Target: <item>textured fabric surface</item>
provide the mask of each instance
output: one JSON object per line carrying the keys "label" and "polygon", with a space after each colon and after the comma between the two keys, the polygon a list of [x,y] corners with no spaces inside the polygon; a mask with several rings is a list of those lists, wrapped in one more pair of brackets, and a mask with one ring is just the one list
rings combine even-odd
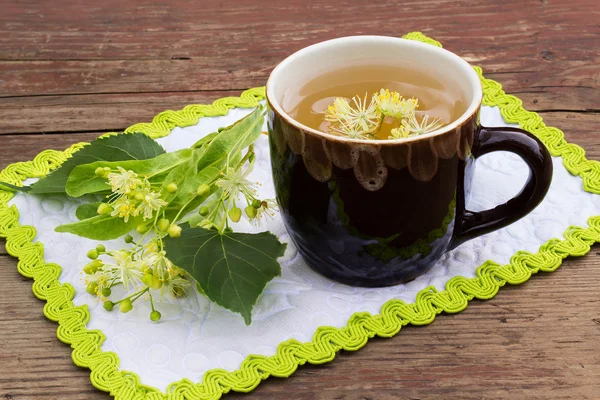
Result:
{"label": "textured fabric surface", "polygon": [[[308,268],[291,243],[282,260],[282,275],[268,284],[255,309],[252,324],[246,327],[240,316],[213,304],[193,290],[186,297],[164,301],[157,305],[163,316],[159,324],[149,322],[149,305],[137,304],[131,313],[106,312],[96,298],[85,293],[81,269],[86,262],[86,251],[98,243],[68,234],[54,233],[56,225],[76,220],[75,209],[81,203],[63,196],[34,196],[19,194],[11,201],[20,211],[19,223],[37,227],[37,239],[45,244],[45,260],[63,266],[59,281],[71,283],[76,288],[75,305],[87,304],[91,316],[87,329],[100,329],[106,337],[101,349],[117,353],[121,368],[138,374],[142,383],[163,390],[172,382],[186,378],[199,383],[205,371],[216,368],[232,371],[238,369],[248,354],[273,355],[281,342],[291,338],[304,342],[309,341],[319,326],[343,327],[354,313],[364,311],[377,314],[384,303],[391,299],[400,299],[408,303],[415,302],[417,293],[430,285],[441,291],[449,279],[455,276],[474,277],[476,269],[488,259],[505,265],[518,250],[534,252],[551,238],[560,238],[570,225],[585,226],[588,216],[600,214],[600,199],[596,195],[583,191],[581,179],[568,173],[560,158],[555,157],[553,183],[545,201],[527,217],[503,229],[475,239],[446,254],[428,273],[410,283],[387,288],[356,288],[335,283],[319,275]],[[526,166],[518,157],[508,153],[493,153],[480,158],[477,164],[472,198],[468,202],[468,208],[476,211],[492,207],[516,194],[524,183],[528,173]],[[250,109],[232,109],[226,116],[203,118],[194,126],[173,129],[171,134],[158,140],[169,151],[189,146],[201,137],[246,115]],[[267,138],[262,136],[256,146],[257,160],[252,179],[262,183],[260,190],[261,197],[274,197],[270,168]],[[277,217],[257,229],[242,221],[233,228],[241,231],[269,230],[288,243],[288,237],[281,219]],[[488,126],[507,126],[496,107],[484,107],[481,116],[482,124]],[[119,240],[103,243],[114,249],[125,246]]]}

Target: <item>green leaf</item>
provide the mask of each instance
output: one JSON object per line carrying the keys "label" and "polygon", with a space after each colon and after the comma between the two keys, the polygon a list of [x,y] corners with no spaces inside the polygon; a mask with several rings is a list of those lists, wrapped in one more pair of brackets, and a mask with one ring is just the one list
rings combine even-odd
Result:
{"label": "green leaf", "polygon": [[76,209],[76,216],[79,221],[83,220],[98,216],[97,210],[101,202],[97,202],[93,203],[83,204]]}
{"label": "green leaf", "polygon": [[234,156],[245,148],[254,143],[261,133],[264,120],[264,112],[261,106],[259,107],[249,115],[223,130],[214,137],[207,146],[203,147],[203,151],[198,164],[198,170],[202,170],[207,166],[217,163],[228,155]]}
{"label": "green leaf", "polygon": [[174,152],[166,153],[150,159],[144,160],[134,160],[110,162],[100,161],[89,164],[79,165],[73,169],[68,178],[66,185],[66,193],[70,196],[75,197],[79,197],[86,194],[108,191],[110,188],[105,177],[99,177],[95,174],[95,170],[99,167],[108,167],[115,170],[119,166],[127,170],[132,170],[142,176],[146,176],[150,179],[155,176],[167,172],[178,165],[187,161],[191,157],[192,150],[188,149],[184,149]]}
{"label": "green leaf", "polygon": [[[79,165],[100,161],[142,160],[155,157],[166,152],[156,141],[142,133],[132,133],[130,134],[120,134],[97,139],[73,154],[73,156],[65,161],[60,167],[35,183],[31,185],[28,189],[20,188],[19,191],[28,191],[33,194],[65,193],[65,186],[68,178],[72,170]],[[14,190],[16,188],[3,183],[2,185],[10,187]]]}
{"label": "green leaf", "polygon": [[226,308],[242,315],[246,323],[250,325],[252,309],[267,283],[276,276],[280,275],[281,269],[277,259],[283,255],[286,247],[270,231],[256,234],[240,233],[230,233],[220,234],[213,230],[185,227],[179,238],[167,237],[164,241],[167,256],[173,263],[189,272],[198,282],[202,290],[209,299]]}
{"label": "green leaf", "polygon": [[214,132],[207,135],[200,139],[191,146],[192,149],[200,148],[210,143],[219,133],[220,132]]}
{"label": "green leaf", "polygon": [[75,223],[57,226],[54,231],[62,233],[66,232],[90,239],[97,240],[110,240],[118,238],[128,233],[132,230],[142,221],[141,217],[130,218],[127,223],[121,218],[108,215],[99,215]]}

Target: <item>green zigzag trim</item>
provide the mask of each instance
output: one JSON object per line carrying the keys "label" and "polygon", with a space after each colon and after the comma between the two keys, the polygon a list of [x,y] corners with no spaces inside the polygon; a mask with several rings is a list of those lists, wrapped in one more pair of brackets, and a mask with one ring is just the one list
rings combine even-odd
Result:
{"label": "green zigzag trim", "polygon": [[[59,283],[61,266],[43,261],[44,249],[42,242],[34,242],[36,231],[32,226],[20,226],[18,209],[7,204],[15,194],[0,190],[0,236],[7,239],[6,250],[19,260],[17,268],[22,275],[33,279],[33,293],[45,302],[44,313],[48,319],[58,322],[57,337],[73,348],[72,357],[74,364],[91,369],[91,382],[96,388],[108,392],[118,400],[143,399],[217,399],[229,391],[249,392],[268,376],[289,377],[301,364],[320,364],[332,361],[339,350],[357,351],[374,336],[393,337],[406,325],[425,325],[433,322],[438,313],[460,313],[472,299],[490,300],[504,284],[522,284],[538,271],[549,272],[556,270],[566,256],[584,256],[595,242],[600,241],[600,216],[590,217],[587,228],[571,226],[565,231],[564,240],[552,239],[540,247],[538,253],[517,252],[506,266],[488,261],[477,269],[475,278],[455,277],[449,280],[444,291],[429,287],[418,293],[415,303],[408,304],[398,299],[386,302],[377,316],[362,312],[355,313],[344,328],[319,327],[310,342],[304,343],[294,340],[289,340],[280,344],[276,355],[269,357],[249,355],[237,371],[230,372],[216,368],[205,373],[202,383],[194,383],[186,379],[170,384],[166,394],[141,384],[137,374],[119,369],[119,358],[115,353],[102,351],[101,345],[106,338],[101,331],[86,329],[90,316],[87,306],[75,306],[72,301],[75,291],[71,285]],[[483,104],[499,107],[504,118],[509,122],[519,123],[542,139],[554,156],[562,156],[565,167],[572,173],[582,177],[585,191],[600,194],[600,167],[598,162],[586,160],[582,147],[567,143],[562,132],[555,128],[546,126],[536,113],[526,111],[518,98],[505,94],[497,82],[482,77],[480,68],[474,67],[482,79],[485,95]],[[256,88],[245,92],[239,98],[233,97],[218,100],[212,105],[189,106],[180,111],[167,111],[160,114],[149,124],[136,124],[125,131],[144,131],[153,137],[166,136],[174,126],[191,126],[204,116],[224,115],[232,107],[253,107],[264,98],[264,88]],[[11,164],[0,173],[0,180],[19,185],[27,178],[44,176],[63,162],[84,144],[76,144],[62,152],[50,150],[43,151],[31,161]],[[414,31],[404,37],[440,46],[440,43]]]}

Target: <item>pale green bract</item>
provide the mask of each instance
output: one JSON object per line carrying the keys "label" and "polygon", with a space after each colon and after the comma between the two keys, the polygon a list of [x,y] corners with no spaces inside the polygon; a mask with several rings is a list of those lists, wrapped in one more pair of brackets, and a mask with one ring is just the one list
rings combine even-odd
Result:
{"label": "pale green bract", "polygon": [[110,190],[110,187],[104,177],[100,177],[95,174],[95,170],[99,167],[107,167],[113,169],[120,167],[126,170],[132,170],[140,175],[144,175],[151,179],[156,176],[169,171],[175,167],[191,159],[192,149],[184,149],[176,152],[162,154],[154,158],[143,160],[137,160],[108,162],[100,161],[89,164],[80,165],[74,168],[68,177],[65,188],[68,195],[74,197],[79,197],[86,194],[102,192]]}

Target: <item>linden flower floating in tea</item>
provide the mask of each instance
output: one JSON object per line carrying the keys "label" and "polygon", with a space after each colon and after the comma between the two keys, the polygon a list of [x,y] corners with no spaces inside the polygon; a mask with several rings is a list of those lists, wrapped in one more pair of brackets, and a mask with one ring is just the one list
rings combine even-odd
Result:
{"label": "linden flower floating in tea", "polygon": [[352,105],[344,98],[336,98],[333,104],[328,107],[325,118],[330,124],[330,128],[338,133],[345,134],[351,138],[358,138],[363,139],[378,129],[382,122],[381,113],[379,110],[374,97],[372,97],[370,103],[367,103],[367,94],[363,99],[356,95],[352,100]]}
{"label": "linden flower floating in tea", "polygon": [[355,139],[378,139],[377,135],[380,131],[385,121],[395,122],[398,126],[390,130],[387,139],[397,139],[420,135],[431,132],[445,125],[437,118],[430,119],[429,115],[424,115],[419,122],[415,112],[419,105],[417,98],[404,98],[397,92],[391,92],[387,89],[381,89],[379,93],[374,93],[369,102],[366,93],[363,99],[358,96],[353,97],[350,102],[344,98],[336,98],[326,111],[325,119],[329,124],[329,128],[336,133]]}

